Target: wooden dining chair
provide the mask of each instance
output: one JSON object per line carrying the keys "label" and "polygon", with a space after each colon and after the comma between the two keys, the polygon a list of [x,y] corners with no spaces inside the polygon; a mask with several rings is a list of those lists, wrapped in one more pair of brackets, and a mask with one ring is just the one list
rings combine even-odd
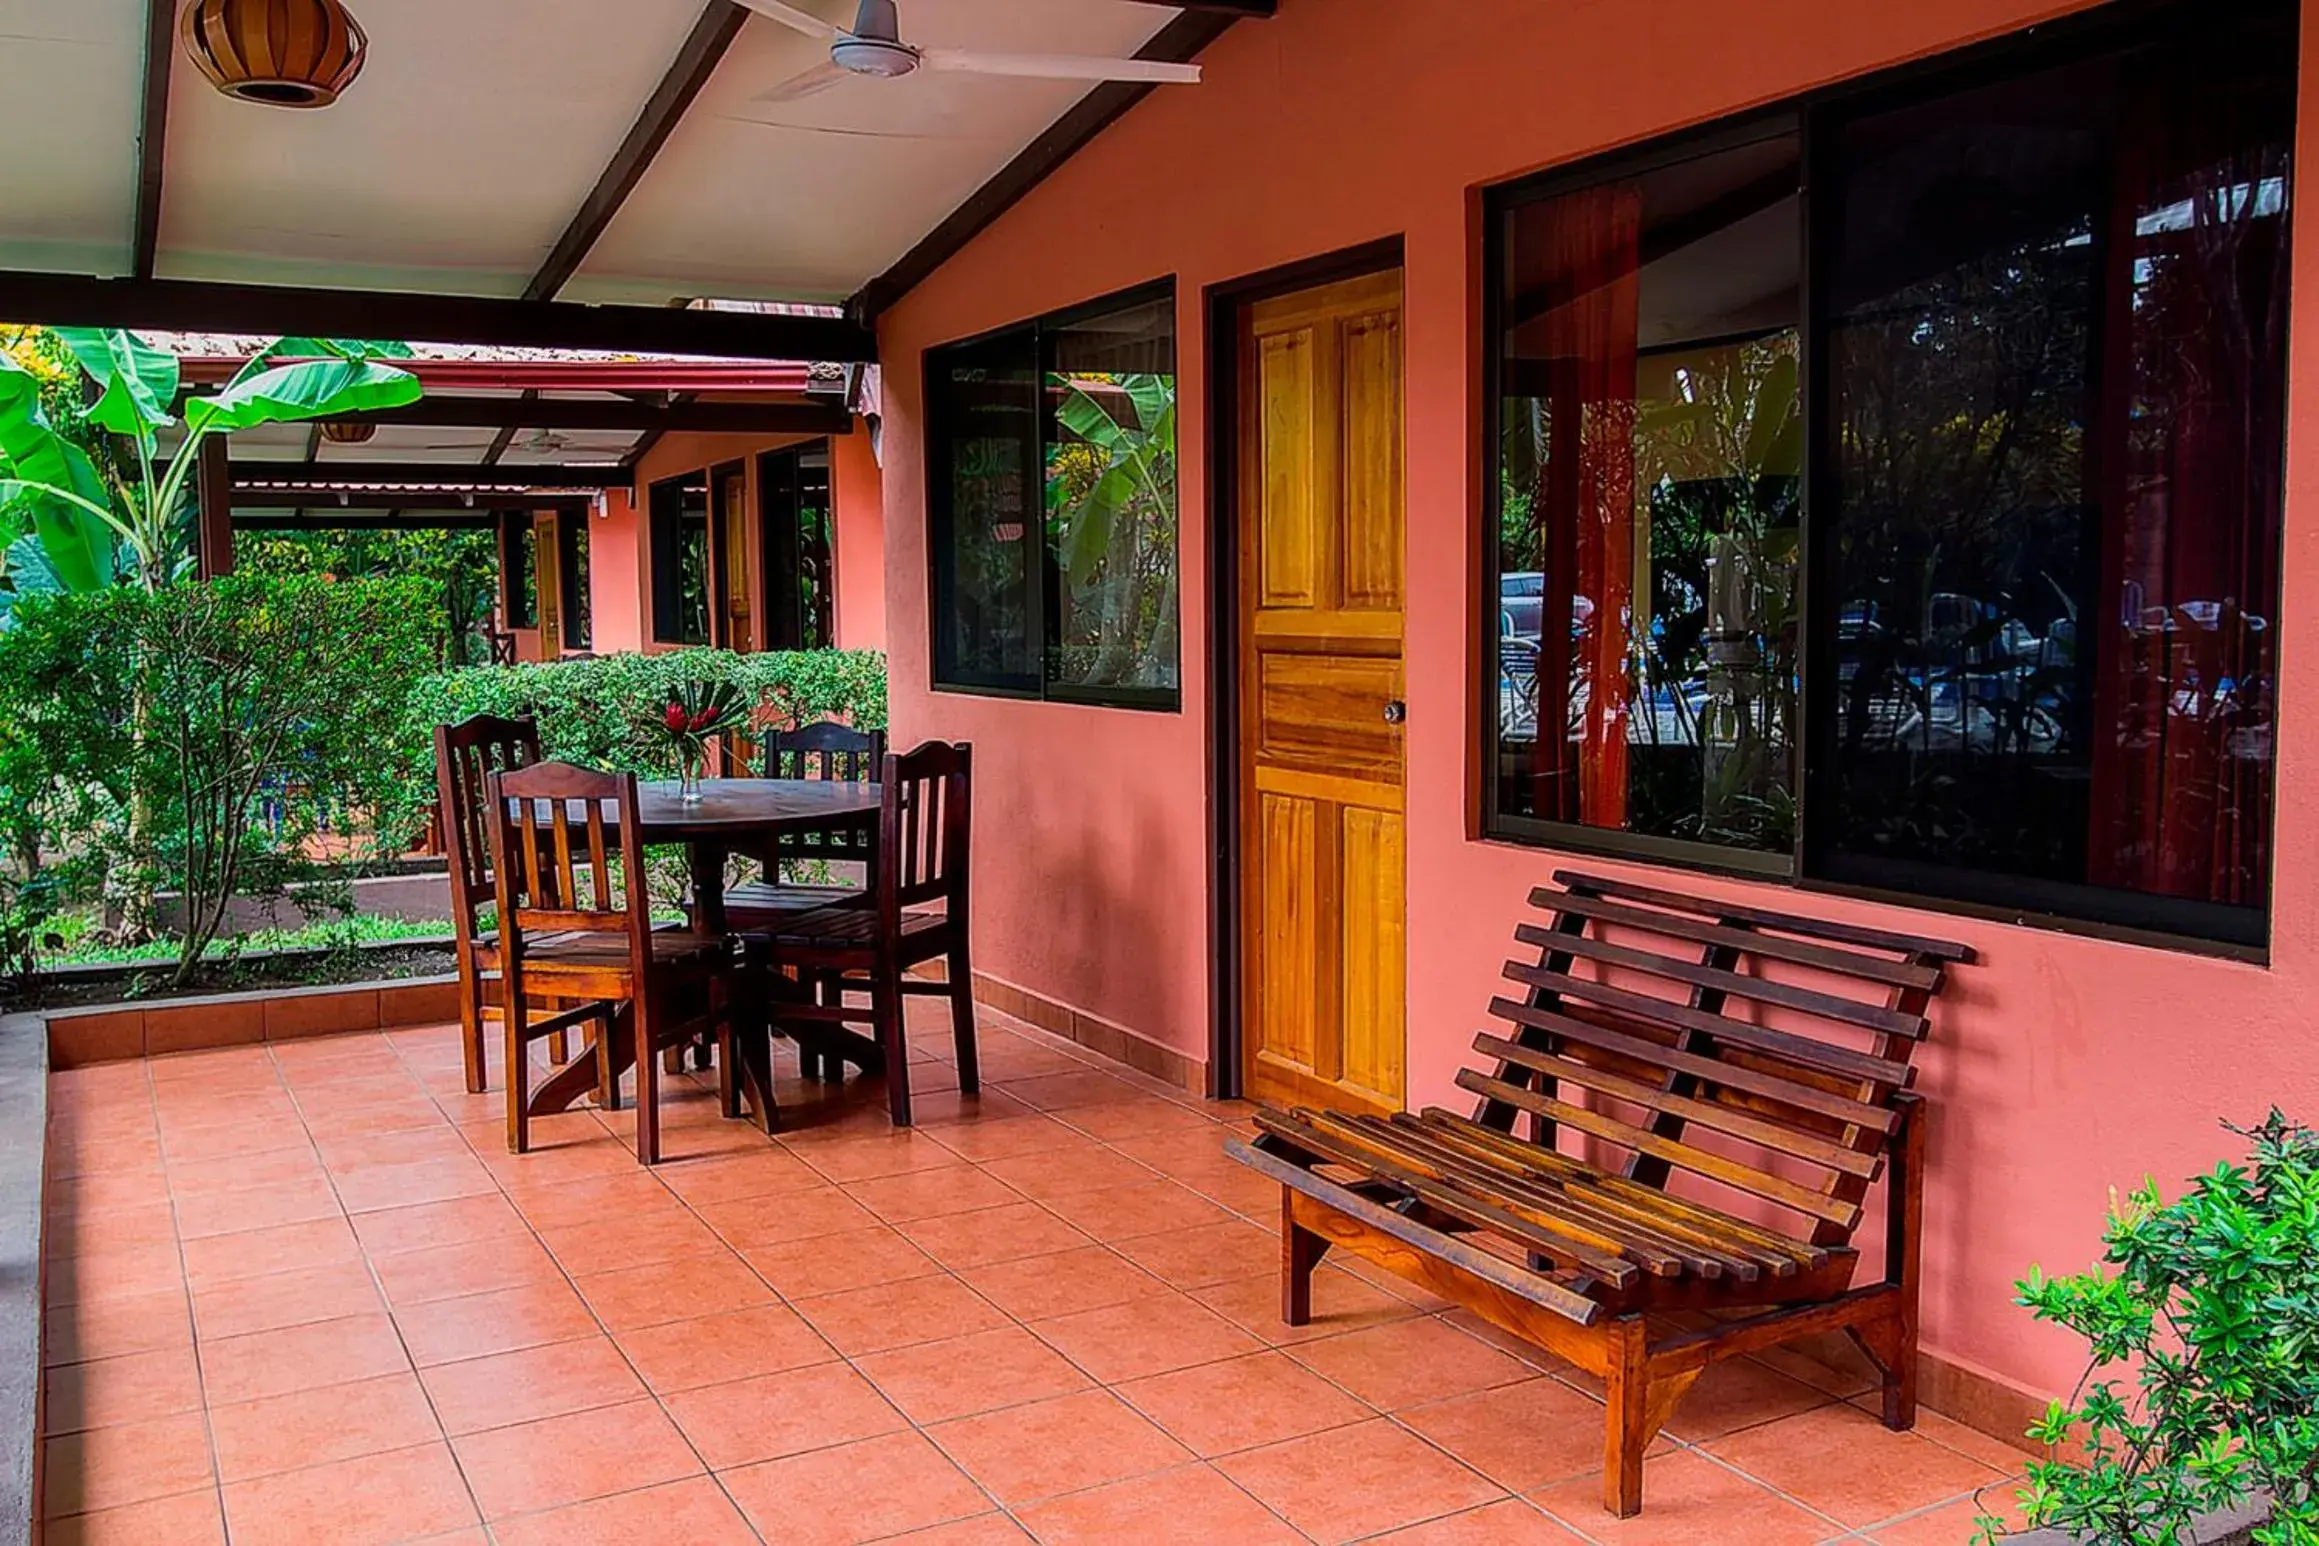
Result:
{"label": "wooden dining chair", "polygon": [[[762,879],[727,888],[724,900],[729,929],[737,933],[763,932],[788,916],[825,906],[867,903],[873,893],[868,881],[875,876],[876,823],[867,819],[855,828],[825,833],[783,834],[760,853],[766,869]],[[765,777],[779,779],[868,783],[876,781],[887,751],[884,731],[862,731],[830,720],[775,733],[766,742]],[[866,884],[858,886],[792,879],[790,866],[843,863],[862,865]]]}
{"label": "wooden dining chair", "polygon": [[[867,1016],[883,1060],[893,1123],[910,1125],[911,1107],[902,1005],[905,994],[940,994],[950,1000],[961,1092],[975,1094],[979,1083],[969,939],[971,746],[930,741],[906,754],[888,754],[883,761],[876,864],[870,905],[830,906],[785,918],[755,937],[772,969],[793,969],[803,981],[828,983],[835,991],[806,998],[784,998],[768,1005],[776,1026],[811,1046],[820,1028],[863,1019],[866,1012],[843,1001],[844,989],[868,992]],[[910,968],[938,958],[946,962],[945,981],[909,979]]]}
{"label": "wooden dining chair", "polygon": [[[738,1116],[746,1096],[769,1131],[774,1122],[768,1057],[749,1045],[763,1019],[750,1004],[736,1005],[726,940],[653,926],[635,776],[546,762],[488,776],[485,801],[492,839],[506,1036],[508,1140],[512,1152],[527,1151],[531,1118],[564,1109],[588,1085],[613,1086],[625,1064],[636,1068],[636,1146],[640,1162],[654,1165],[660,1157],[657,1054],[713,1029],[718,1050],[720,1104],[726,1116]],[[528,1058],[533,1043],[592,1022],[600,1027],[587,1054],[555,1069],[534,1092]],[[576,1006],[535,1019],[531,1003],[544,994]]]}
{"label": "wooden dining chair", "polygon": [[496,939],[486,938],[479,922],[479,908],[496,900],[492,841],[485,809],[485,782],[490,775],[539,763],[541,746],[536,720],[477,715],[455,724],[437,726],[433,734],[439,801],[439,817],[447,859],[467,1091],[478,1095],[487,1089],[486,1023],[497,1018],[498,954]]}

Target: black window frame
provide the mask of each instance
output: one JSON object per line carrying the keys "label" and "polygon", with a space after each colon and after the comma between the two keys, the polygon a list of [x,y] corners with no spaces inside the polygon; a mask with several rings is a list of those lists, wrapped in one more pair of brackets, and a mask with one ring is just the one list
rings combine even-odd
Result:
{"label": "black window frame", "polygon": [[[762,631],[764,649],[789,651],[835,648],[836,621],[834,474],[830,441],[825,438],[758,453],[755,459],[764,598]],[[804,569],[808,541],[802,518],[806,491],[816,486],[821,494],[824,525],[823,582],[817,593],[819,615],[809,616],[798,581]]]}
{"label": "black window frame", "polygon": [[533,515],[528,511],[503,512],[499,522],[499,541],[503,581],[502,588],[506,625],[510,630],[536,630],[540,625],[536,531]]}
{"label": "black window frame", "polygon": [[[648,629],[650,641],[658,645],[692,648],[711,647],[716,629],[715,560],[710,505],[711,487],[706,470],[695,468],[650,482],[646,492],[647,551],[651,566]],[[695,485],[701,490],[704,568],[705,626],[699,638],[683,633],[682,571],[685,543],[684,493]],[[663,500],[663,490],[673,491],[673,500]]]}
{"label": "black window frame", "polygon": [[[1036,398],[1041,400],[1050,357],[1046,336],[1080,322],[1143,305],[1164,304],[1169,316],[1168,349],[1171,372],[1181,401],[1181,306],[1177,276],[1171,274],[1055,311],[926,348],[921,357],[926,430],[924,449],[928,542],[929,686],[934,692],[1167,713],[1182,711],[1181,595],[1178,591],[1177,680],[1173,687],[1090,686],[1058,680],[1055,668],[1058,570],[1044,527],[1045,410],[1034,413],[1032,483],[1041,496],[1029,519],[1025,541],[1036,535],[1037,575],[1026,576],[1025,619],[1036,672],[976,672],[947,659],[948,635],[943,622],[953,590],[951,483],[944,460],[949,436],[944,395],[936,386],[945,362],[965,352],[1016,344],[1028,351]],[[1179,420],[1176,572],[1182,573],[1180,426]]]}
{"label": "black window frame", "polygon": [[568,510],[556,512],[557,572],[561,606],[559,611],[560,647],[565,652],[583,653],[593,651],[592,588],[588,580],[592,543],[587,510]]}
{"label": "black window frame", "polygon": [[[1813,281],[1826,262],[1827,219],[1814,203],[1815,136],[1842,117],[1886,112],[2134,46],[2197,22],[2194,0],[2115,0],[2095,8],[1483,188],[1479,223],[1481,302],[1478,313],[1483,436],[1479,584],[1473,629],[1479,667],[1472,687],[1479,731],[1478,838],[1779,883],[1805,893],[1846,897],[2093,938],[2267,965],[2276,916],[2277,844],[2269,844],[2270,890],[2261,909],[1920,863],[1845,864],[1842,877],[1826,872],[1810,811],[1828,796],[1834,637],[1830,580],[1836,521],[1818,518],[1829,506],[1832,469],[1825,287]],[[1800,141],[1799,395],[1807,450],[1799,511],[1802,557],[1798,579],[1796,814],[1793,852],[1769,853],[1502,813],[1499,808],[1499,524],[1503,508],[1496,423],[1501,401],[1501,297],[1505,278],[1504,216],[1513,208],[1789,132]],[[2303,128],[2300,91],[2307,85],[2299,44],[2293,55],[2298,91],[2297,141]],[[2289,290],[2289,326],[2297,299]]]}

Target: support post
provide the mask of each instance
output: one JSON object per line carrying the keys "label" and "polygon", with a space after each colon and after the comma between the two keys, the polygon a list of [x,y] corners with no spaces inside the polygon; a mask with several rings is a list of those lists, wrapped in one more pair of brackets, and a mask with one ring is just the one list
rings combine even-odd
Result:
{"label": "support post", "polygon": [[203,440],[200,446],[197,485],[197,573],[205,581],[233,572],[232,500],[228,436],[214,433]]}

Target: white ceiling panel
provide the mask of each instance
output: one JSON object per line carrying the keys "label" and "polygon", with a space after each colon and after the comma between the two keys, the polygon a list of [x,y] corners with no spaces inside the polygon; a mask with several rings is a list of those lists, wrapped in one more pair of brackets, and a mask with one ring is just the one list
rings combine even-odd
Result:
{"label": "white ceiling panel", "polygon": [[[564,294],[587,301],[659,301],[671,293],[808,300],[840,301],[897,259],[1089,90],[1088,83],[922,71],[896,80],[849,77],[807,98],[771,105],[760,96],[827,57],[813,39],[769,21],[754,18]],[[1166,24],[1174,12],[1125,0],[902,0],[902,36],[916,46],[1021,53],[1132,54]],[[836,20],[844,8],[834,0],[811,0],[818,13]]]}
{"label": "white ceiling panel", "polygon": [[144,0],[0,0],[0,125],[6,129],[8,150],[0,156],[0,267],[116,275],[128,271],[135,209],[135,147],[142,87]]}
{"label": "white ceiling panel", "polygon": [[[505,295],[521,292],[614,154],[699,15],[699,0],[351,0],[371,42],[363,75],[336,105],[303,113],[230,101],[182,60],[173,81],[161,273],[174,277]],[[133,0],[55,0],[34,10],[141,9]]]}
{"label": "white ceiling panel", "polygon": [[[489,428],[380,425],[368,442],[344,444],[323,440],[316,458],[318,464],[377,462],[475,462],[497,433]],[[241,437],[235,436],[237,455]]]}

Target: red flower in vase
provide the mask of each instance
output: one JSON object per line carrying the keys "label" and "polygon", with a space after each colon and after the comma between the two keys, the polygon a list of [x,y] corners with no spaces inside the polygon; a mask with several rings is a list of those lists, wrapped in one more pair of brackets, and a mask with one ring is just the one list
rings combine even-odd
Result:
{"label": "red flower in vase", "polygon": [[691,716],[689,723],[685,728],[694,733],[699,733],[709,730],[717,721],[717,712],[712,708],[703,708]]}
{"label": "red flower in vase", "polygon": [[693,728],[690,717],[681,703],[671,701],[667,706],[662,716],[664,725],[671,733],[682,734]]}

